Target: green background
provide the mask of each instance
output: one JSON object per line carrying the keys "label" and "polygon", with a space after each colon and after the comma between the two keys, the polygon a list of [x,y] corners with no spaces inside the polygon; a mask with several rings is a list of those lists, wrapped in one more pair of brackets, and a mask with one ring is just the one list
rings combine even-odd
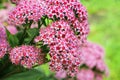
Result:
{"label": "green background", "polygon": [[120,80],[120,0],[81,0],[81,2],[82,2],[85,7],[86,5],[87,11],[88,9],[89,20],[91,32],[90,31],[89,37],[88,39],[93,42],[95,42],[101,44],[104,48],[106,52],[105,59],[107,65],[108,65],[110,73],[109,77],[106,79],[104,80]]}

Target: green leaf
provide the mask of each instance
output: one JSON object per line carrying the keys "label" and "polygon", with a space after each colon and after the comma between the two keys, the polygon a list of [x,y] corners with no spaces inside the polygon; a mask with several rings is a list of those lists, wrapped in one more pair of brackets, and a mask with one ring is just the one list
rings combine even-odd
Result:
{"label": "green leaf", "polygon": [[49,52],[49,48],[48,45],[43,45],[42,47],[41,45],[42,53],[48,53]]}
{"label": "green leaf", "polygon": [[46,17],[42,17],[41,20],[44,26],[47,26],[45,21]]}
{"label": "green leaf", "polygon": [[22,31],[24,30],[20,30],[19,32],[15,34],[19,40],[21,39],[24,32]]}
{"label": "green leaf", "polygon": [[24,40],[25,45],[26,44],[29,44],[33,42],[34,38],[39,35],[39,29],[37,28],[33,28],[29,29],[25,32],[27,32],[27,36]]}
{"label": "green leaf", "polygon": [[47,54],[46,58],[49,60],[50,60],[50,54]]}
{"label": "green leaf", "polygon": [[47,18],[45,20],[46,26],[52,23],[52,20]]}
{"label": "green leaf", "polygon": [[29,36],[35,36],[39,35],[39,29],[37,28],[30,28],[32,29],[28,29],[27,32]]}
{"label": "green leaf", "polygon": [[12,35],[6,28],[7,39],[11,47],[14,47],[18,45],[19,43],[19,41],[16,35]]}
{"label": "green leaf", "polygon": [[37,70],[33,69],[25,72],[15,74],[1,80],[40,80],[40,78],[42,78],[46,77],[43,73]]}

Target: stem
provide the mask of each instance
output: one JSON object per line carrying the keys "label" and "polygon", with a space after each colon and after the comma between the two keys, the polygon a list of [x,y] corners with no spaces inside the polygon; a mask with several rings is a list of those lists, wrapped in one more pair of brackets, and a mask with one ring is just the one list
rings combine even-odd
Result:
{"label": "stem", "polygon": [[20,46],[22,44],[26,35],[27,26],[26,28],[25,26],[23,33],[23,34],[20,40]]}
{"label": "stem", "polygon": [[28,28],[30,28],[33,22],[33,20],[30,20],[30,22],[28,26]]}
{"label": "stem", "polygon": [[24,25],[24,29],[23,34],[20,40],[20,46],[22,44],[26,35],[26,30],[30,28],[33,22],[33,20],[31,20],[28,24],[27,22],[25,23],[29,25]]}
{"label": "stem", "polygon": [[[34,68],[40,65],[38,64],[35,65],[31,68]],[[45,64],[49,62],[51,61],[49,60],[48,60],[43,63]],[[41,65],[43,65],[42,63]]]}
{"label": "stem", "polygon": [[38,24],[38,29],[40,29],[42,25],[42,23],[39,19]]}

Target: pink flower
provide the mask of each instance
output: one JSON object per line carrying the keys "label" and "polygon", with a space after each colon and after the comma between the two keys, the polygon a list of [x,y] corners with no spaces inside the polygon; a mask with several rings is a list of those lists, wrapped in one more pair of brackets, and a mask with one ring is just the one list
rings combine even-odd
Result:
{"label": "pink flower", "polygon": [[35,22],[39,20],[39,18],[40,20],[42,16],[45,15],[45,9],[47,5],[46,5],[44,1],[40,0],[34,0],[36,1],[32,0],[22,0],[24,1],[20,1],[20,3],[10,12],[9,17],[9,23],[13,24],[14,25],[18,25],[25,24],[26,23],[26,19],[30,20],[28,22],[31,20],[35,21]]}
{"label": "pink flower", "polygon": [[55,22],[51,24],[51,25],[46,28],[44,28],[40,30],[40,35],[34,40],[37,42],[42,41],[49,46],[50,50],[49,53],[51,58],[50,65],[50,69],[54,71],[66,70],[68,73],[69,74],[72,76],[78,71],[78,66],[80,66],[81,62],[80,47],[81,43],[80,42],[74,34],[74,33],[70,27],[67,22],[63,21],[57,21],[59,22]]}
{"label": "pink flower", "polygon": [[97,63],[96,67],[98,67],[96,68],[103,72],[106,71],[106,67],[107,69],[105,62],[102,60],[98,60]]}
{"label": "pink flower", "polygon": [[0,22],[0,58],[5,57],[3,56],[7,53],[9,46],[6,39],[6,35],[5,30]]}
{"label": "pink flower", "polygon": [[7,21],[8,18],[7,13],[8,15],[8,10],[3,10],[5,9],[1,10],[0,11],[0,22],[2,22],[2,23],[6,21]]}
{"label": "pink flower", "polygon": [[5,23],[6,24],[8,17],[8,15],[9,11],[14,7],[8,3],[5,4],[2,4],[7,8],[3,9],[0,9],[0,21],[1,23]]}
{"label": "pink flower", "polygon": [[81,69],[78,73],[77,76],[77,80],[94,80],[94,72],[93,71],[88,69],[89,70],[85,69]]}
{"label": "pink flower", "polygon": [[[104,56],[104,51],[101,46],[98,45],[90,42],[87,42],[82,48],[83,54],[82,53],[83,57],[84,64],[85,64],[90,68],[92,68],[98,65],[99,64],[101,64],[100,60],[103,60]],[[103,65],[103,64],[102,63],[102,65]]]}
{"label": "pink flower", "polygon": [[77,0],[46,0],[46,3],[48,3],[48,9],[46,11],[46,15],[50,18],[54,19],[56,16],[57,20],[65,20],[69,22],[69,26],[70,24],[72,28],[73,28],[74,32],[81,41],[81,42],[85,42],[88,34],[89,32],[89,30],[88,21],[86,8]]}
{"label": "pink flower", "polygon": [[16,28],[17,27],[11,26],[7,26],[7,28],[10,32],[12,34],[16,34],[18,32]]}
{"label": "pink flower", "polygon": [[49,18],[54,18],[56,15],[56,18],[61,19],[67,20],[66,19],[70,20],[74,18],[75,18],[74,13],[72,10],[68,9],[68,7],[66,6],[62,6],[64,5],[60,6],[62,5],[50,5],[47,10],[46,16],[47,14]]}
{"label": "pink flower", "polygon": [[19,65],[19,64],[25,67],[30,68],[34,65],[36,64],[34,63],[37,63],[40,51],[36,48],[33,46],[21,45],[23,46],[13,48],[10,53],[10,58],[12,62],[13,63],[17,65]]}
{"label": "pink flower", "polygon": [[84,43],[86,43],[87,37],[89,33],[89,27],[87,19],[82,21],[83,22],[79,22],[79,20],[75,19],[77,20],[72,20],[74,21],[70,24],[73,25],[73,29],[78,38],[79,39]]}
{"label": "pink flower", "polygon": [[79,2],[79,0],[44,0],[50,5],[65,5],[70,2]]}
{"label": "pink flower", "polygon": [[99,74],[96,74],[96,80],[103,80],[103,75]]}
{"label": "pink flower", "polygon": [[67,75],[66,71],[58,71],[55,76],[56,78],[61,80],[62,79],[67,77]]}
{"label": "pink flower", "polygon": [[5,30],[2,24],[0,22],[0,41],[5,40],[6,40],[6,36],[7,38]]}
{"label": "pink flower", "polygon": [[106,73],[104,74],[108,76],[109,72],[108,73],[108,69],[104,61],[104,51],[102,47],[97,44],[89,42],[86,43],[86,44],[82,46],[82,50],[83,52],[82,53],[83,57],[82,55],[83,59],[82,57],[83,61],[83,65],[84,63],[88,68],[89,69],[93,69],[93,70],[96,75],[97,73],[101,75],[102,76],[98,76],[97,75],[96,80],[102,80],[102,78],[103,80],[102,75],[105,75],[102,73]]}
{"label": "pink flower", "polygon": [[[7,53],[8,50],[8,43],[6,41],[2,40],[2,42],[0,42],[0,58],[3,58],[4,56]],[[1,41],[1,40],[0,40]]]}
{"label": "pink flower", "polygon": [[86,7],[82,7],[84,6],[77,0],[46,0],[46,2],[48,5],[48,7],[46,15],[48,15],[49,18],[53,18],[55,16],[58,18],[62,19],[66,19],[72,21],[76,18],[80,18],[79,19],[81,22],[87,19],[87,12],[85,8]]}

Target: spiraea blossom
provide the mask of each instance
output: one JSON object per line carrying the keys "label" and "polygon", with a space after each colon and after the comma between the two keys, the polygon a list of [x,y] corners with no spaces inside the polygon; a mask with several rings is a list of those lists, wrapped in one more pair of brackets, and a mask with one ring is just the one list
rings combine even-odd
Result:
{"label": "spiraea blossom", "polygon": [[2,42],[0,38],[1,43],[0,41],[0,58],[3,58],[4,56],[7,52],[9,47],[7,46],[9,46],[6,40],[2,40]]}
{"label": "spiraea blossom", "polygon": [[13,48],[10,53],[10,58],[12,62],[13,63],[17,65],[21,65],[28,68],[32,68],[33,65],[36,65],[34,64],[38,62],[38,58],[40,53],[40,50],[39,50],[33,46],[21,45],[23,46]]}
{"label": "spiraea blossom", "polygon": [[62,19],[66,19],[71,21],[76,18],[79,18],[80,21],[82,21],[86,19],[87,19],[87,13],[86,9],[79,1],[75,0],[46,0],[46,3],[48,3],[48,7],[47,12],[49,12],[45,14],[49,16],[47,17],[53,18],[55,16],[58,18]]}
{"label": "spiraea blossom", "polygon": [[106,76],[107,75],[109,74],[108,69],[104,61],[104,51],[102,47],[97,44],[93,43],[92,43],[88,41],[82,48],[82,53],[83,57],[82,55],[83,59],[82,57],[83,61],[83,64],[87,66],[87,68],[93,70],[95,75],[95,79],[98,80],[100,80],[96,78],[101,78],[101,80],[103,79],[103,72]]}
{"label": "spiraea blossom", "polygon": [[[103,80],[103,76],[106,75],[107,77],[109,73],[108,72],[107,66],[106,65],[104,61],[104,51],[102,47],[97,44],[89,42],[86,43],[86,45],[85,43],[83,47],[82,45],[82,55],[83,63],[81,63],[85,65],[81,65],[78,72],[77,73],[74,77],[76,77],[77,80]],[[57,75],[56,78],[58,79],[62,78],[61,79],[65,78],[66,80],[70,80],[68,79],[67,78],[67,74],[66,76],[63,72],[64,76],[58,73],[55,74]]]}
{"label": "spiraea blossom", "polygon": [[95,77],[96,80],[103,80],[103,75],[99,74],[96,74]]}
{"label": "spiraea blossom", "polygon": [[84,61],[83,59],[84,63],[85,64],[90,68],[92,68],[96,67],[102,71],[106,70],[105,69],[104,60],[104,51],[102,47],[96,44],[89,42],[87,42],[82,48],[83,55],[82,53],[83,57]]}
{"label": "spiraea blossom", "polygon": [[79,0],[45,0],[48,4],[49,5],[64,5],[70,2],[79,2]]}
{"label": "spiraea blossom", "polygon": [[0,58],[3,58],[6,53],[7,53],[9,46],[6,38],[6,34],[5,30],[1,24],[0,22]]}
{"label": "spiraea blossom", "polygon": [[2,5],[6,8],[4,9],[0,9],[0,21],[3,25],[3,22],[5,25],[8,19],[8,16],[9,10],[10,12],[13,7],[11,4],[7,3],[6,3]]}
{"label": "spiraea blossom", "polygon": [[74,34],[74,33],[70,27],[67,23],[68,22],[63,21],[60,21],[53,23],[49,26],[46,28],[44,28],[40,30],[40,34],[35,40],[36,42],[41,41],[42,41],[49,46],[50,50],[49,53],[51,58],[50,65],[50,69],[56,71],[63,70],[67,70],[69,74],[70,73],[72,76],[72,73],[76,72],[78,67],[80,64],[81,63],[80,58],[80,42]]}
{"label": "spiraea blossom", "polygon": [[[103,80],[103,76],[104,74],[93,71],[95,70],[85,68],[81,68],[83,69],[80,69],[74,77],[77,79],[75,80]],[[67,76],[67,75],[66,71],[60,71],[56,73],[55,77],[59,80],[65,79],[66,80],[74,80],[71,76],[71,78]]]}
{"label": "spiraea blossom", "polygon": [[73,11],[69,9],[68,8],[67,6],[59,5],[52,5],[48,6],[48,7],[46,15],[48,15],[49,18],[53,18],[56,17],[58,19],[68,19],[69,20],[74,19],[75,16],[74,15]]}
{"label": "spiraea blossom", "polygon": [[83,69],[85,68],[82,69],[78,72],[76,76],[77,80],[103,80],[103,76],[104,74],[97,72],[93,71],[95,70],[89,69]]}
{"label": "spiraea blossom", "polygon": [[41,19],[41,18],[44,14],[46,6],[44,2],[45,1],[39,0],[24,0],[20,1],[18,5],[9,13],[9,20],[8,18],[9,22],[10,23],[16,25],[26,24],[26,21],[29,20],[28,22],[31,20],[36,22],[37,21],[40,19]]}
{"label": "spiraea blossom", "polygon": [[49,4],[46,14],[49,18],[55,19],[54,18],[58,20],[67,20],[73,29],[75,34],[79,37],[78,38],[82,40],[82,42],[85,42],[88,34],[89,32],[89,28],[88,24],[87,13],[86,9],[79,1],[75,0],[69,0],[71,1],[65,0],[47,0],[47,3],[49,3],[48,6]]}
{"label": "spiraea blossom", "polygon": [[93,71],[89,69],[90,70],[85,69],[81,69],[77,74],[76,76],[77,80],[94,80],[94,72]]}
{"label": "spiraea blossom", "polygon": [[55,77],[60,80],[66,78],[67,74],[66,71],[62,70],[57,72],[56,71]]}
{"label": "spiraea blossom", "polygon": [[75,34],[77,35],[78,39],[82,40],[80,41],[84,43],[85,43],[87,39],[87,37],[89,33],[89,26],[87,21],[86,20],[81,23],[77,20],[75,20],[71,23],[74,23],[72,25],[74,26],[72,26]]}
{"label": "spiraea blossom", "polygon": [[2,40],[6,40],[6,36],[7,38],[6,34],[5,29],[1,23],[0,24],[0,43]]}

